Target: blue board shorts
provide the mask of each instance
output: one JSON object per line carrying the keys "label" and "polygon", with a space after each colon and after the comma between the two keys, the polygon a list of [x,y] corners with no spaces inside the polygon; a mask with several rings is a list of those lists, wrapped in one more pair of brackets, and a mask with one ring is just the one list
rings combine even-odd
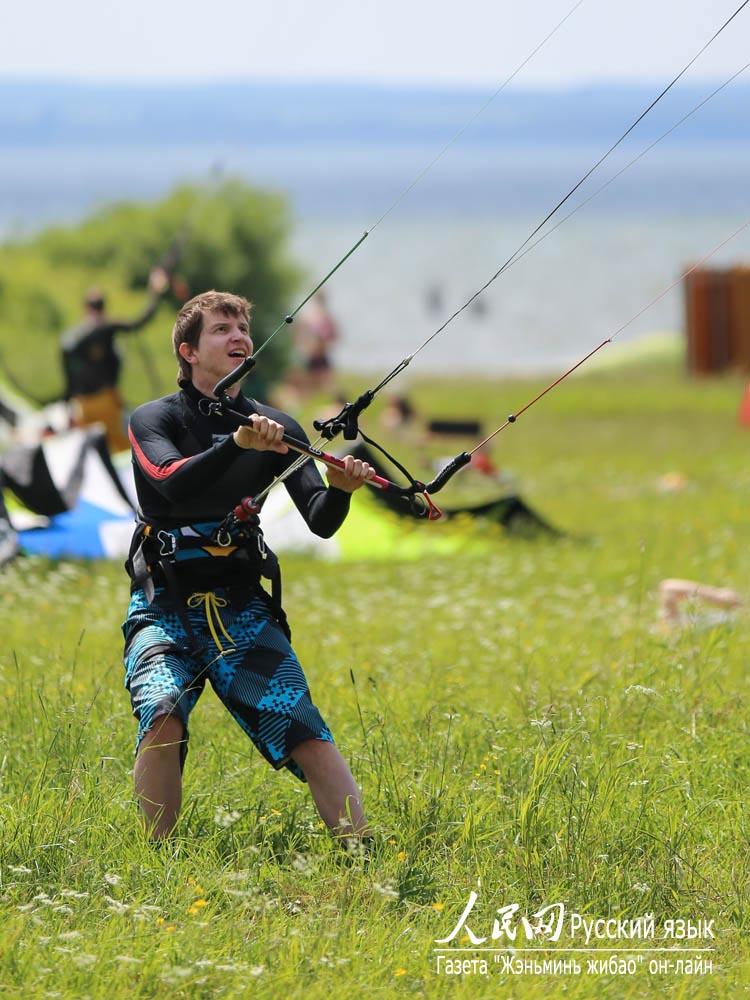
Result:
{"label": "blue board shorts", "polygon": [[222,588],[190,595],[179,610],[160,587],[150,605],[141,589],[134,590],[123,629],[125,641],[125,686],[130,694],[133,713],[139,723],[136,748],[159,716],[172,715],[182,720],[186,735],[181,747],[181,767],[187,754],[188,718],[209,680],[216,694],[268,762],[276,769],[286,767],[304,782],[304,774],[290,756],[297,745],[310,739],[334,742],[330,731],[313,702],[301,665],[266,603],[252,592],[241,599]]}

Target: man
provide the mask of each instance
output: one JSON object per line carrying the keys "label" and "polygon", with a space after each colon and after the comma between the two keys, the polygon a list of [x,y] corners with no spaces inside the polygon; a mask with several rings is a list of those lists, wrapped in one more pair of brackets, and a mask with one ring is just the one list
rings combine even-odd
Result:
{"label": "man", "polygon": [[331,352],[339,338],[338,327],[327,305],[326,299],[323,291],[318,291],[302,309],[297,319],[295,342],[301,365],[301,370],[291,376],[291,384],[297,383],[297,387],[304,395],[331,388],[333,368]]}
{"label": "man", "polygon": [[732,611],[741,608],[746,601],[740,593],[729,588],[719,588],[684,579],[665,579],[659,583],[659,597],[661,620],[668,625],[678,625],[680,621],[680,608],[683,602],[689,604],[704,602]]}
{"label": "man", "polygon": [[128,448],[129,444],[124,428],[124,407],[118,388],[121,360],[115,341],[116,334],[137,332],[154,316],[163,295],[169,285],[169,277],[163,268],[154,268],[149,277],[150,298],[145,310],[135,319],[129,322],[111,320],[106,314],[106,303],[103,295],[98,289],[89,289],[84,299],[84,317],[78,325],[64,333],[61,339],[62,362],[65,379],[65,398],[71,403],[73,410],[73,422],[78,426],[87,426],[94,423],[104,423],[107,433],[107,441],[111,451],[119,451]]}
{"label": "man", "polygon": [[[208,679],[225,706],[274,768],[286,767],[307,782],[322,818],[337,837],[360,836],[367,831],[360,792],[326,725],[312,701],[302,669],[292,649],[278,593],[269,594],[259,580],[274,577],[274,558],[264,545],[257,517],[246,527],[221,522],[244,497],[257,495],[291,464],[292,456],[281,439],[284,432],[306,441],[303,429],[289,415],[251,400],[232,387],[233,408],[248,416],[253,427],[239,426],[237,418],[210,412],[214,386],[253,352],[249,328],[250,304],[240,296],[212,291],[191,299],[180,310],[173,331],[173,347],[179,363],[179,393],[138,407],[131,418],[130,432],[140,519],[127,565],[133,579],[131,603],[124,626],[126,682],[139,726],[134,778],[136,795],[152,837],[159,839],[171,833],[181,806],[181,776],[187,750],[189,716]],[[333,534],[346,518],[352,493],[374,474],[369,465],[348,456],[343,470],[328,470],[328,488],[310,460],[285,480],[286,488],[312,531],[326,538]]]}

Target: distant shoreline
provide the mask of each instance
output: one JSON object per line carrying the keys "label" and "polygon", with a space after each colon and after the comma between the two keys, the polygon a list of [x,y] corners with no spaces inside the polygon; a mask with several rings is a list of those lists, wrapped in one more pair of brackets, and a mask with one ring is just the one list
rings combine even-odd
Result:
{"label": "distant shoreline", "polygon": [[[0,147],[102,144],[171,146],[195,143],[210,121],[212,143],[249,147],[337,141],[375,146],[402,146],[409,143],[442,145],[464,128],[460,143],[464,148],[527,144],[555,146],[610,142],[647,107],[662,87],[658,83],[539,88],[510,87],[491,100],[492,88],[413,87],[352,83],[312,83],[253,82],[127,84],[0,78]],[[748,142],[747,109],[750,105],[750,85],[733,81],[681,126],[672,141],[680,145]],[[692,83],[683,82],[638,125],[637,137],[652,141],[710,95],[724,81]]]}

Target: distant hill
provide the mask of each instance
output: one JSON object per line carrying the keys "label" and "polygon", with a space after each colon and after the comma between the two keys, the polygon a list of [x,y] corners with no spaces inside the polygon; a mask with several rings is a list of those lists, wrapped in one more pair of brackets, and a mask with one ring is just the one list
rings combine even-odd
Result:
{"label": "distant hill", "polygon": [[[341,141],[379,147],[433,144],[447,141],[479,110],[492,92],[487,90],[390,87],[358,84],[236,83],[136,85],[4,80],[0,80],[0,147],[77,147],[90,144],[112,146],[150,145],[164,147],[237,144],[246,147],[271,147]],[[662,88],[656,83],[649,86],[617,85],[552,90],[509,89],[498,96],[462,137],[462,144],[580,145],[614,140],[648,105]],[[725,89],[678,130],[672,141],[685,144],[749,142],[750,84],[735,83]],[[708,83],[677,86],[637,128],[640,138],[656,138],[716,88]]]}

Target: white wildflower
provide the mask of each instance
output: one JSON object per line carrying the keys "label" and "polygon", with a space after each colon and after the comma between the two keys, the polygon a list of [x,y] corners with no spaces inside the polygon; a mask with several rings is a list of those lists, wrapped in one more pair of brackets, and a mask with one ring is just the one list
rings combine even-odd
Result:
{"label": "white wildflower", "polygon": [[104,898],[110,910],[116,913],[121,914],[127,913],[130,909],[130,904],[117,900],[109,896],[105,895]]}
{"label": "white wildflower", "polygon": [[241,814],[235,810],[230,810],[223,807],[217,807],[214,816],[214,824],[223,828],[227,828],[235,823],[241,818]]}
{"label": "white wildflower", "polygon": [[175,980],[188,978],[193,972],[192,966],[173,966],[165,971],[165,973],[160,977],[164,982],[173,983]]}
{"label": "white wildflower", "polygon": [[74,956],[72,960],[76,965],[82,968],[93,966],[98,962],[98,957],[95,955],[83,953]]}
{"label": "white wildflower", "polygon": [[311,874],[315,872],[315,866],[311,859],[297,853],[292,860],[292,867],[297,871],[304,874]]}
{"label": "white wildflower", "polygon": [[373,887],[375,891],[388,898],[397,899],[399,898],[399,894],[394,887],[394,883],[390,881],[384,884],[374,883]]}

